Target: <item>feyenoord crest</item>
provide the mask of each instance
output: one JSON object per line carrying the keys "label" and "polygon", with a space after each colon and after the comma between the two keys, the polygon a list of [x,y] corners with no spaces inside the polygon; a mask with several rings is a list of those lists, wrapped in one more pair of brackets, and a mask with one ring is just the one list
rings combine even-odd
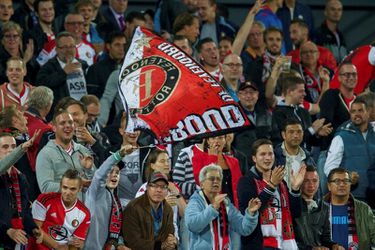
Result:
{"label": "feyenoord crest", "polygon": [[79,223],[80,222],[76,219],[74,219],[71,224],[73,224],[71,225],[75,228],[78,227]]}
{"label": "feyenoord crest", "polygon": [[198,135],[212,135],[225,132],[230,132],[251,124],[239,106],[217,81],[192,58],[177,47],[145,28],[137,27],[120,72],[119,79],[119,88],[125,111],[128,115],[126,131],[131,132],[138,128],[147,128],[151,130],[159,142],[167,142],[180,141]]}
{"label": "feyenoord crest", "polygon": [[123,84],[131,84],[135,80],[139,80],[139,85],[133,85],[133,94],[140,96],[140,106],[143,108],[137,109],[136,113],[143,114],[148,114],[152,112],[156,106],[164,102],[171,94],[179,81],[180,73],[176,65],[162,57],[158,56],[151,56],[135,62],[124,68],[120,77],[121,82],[126,77],[130,80]]}

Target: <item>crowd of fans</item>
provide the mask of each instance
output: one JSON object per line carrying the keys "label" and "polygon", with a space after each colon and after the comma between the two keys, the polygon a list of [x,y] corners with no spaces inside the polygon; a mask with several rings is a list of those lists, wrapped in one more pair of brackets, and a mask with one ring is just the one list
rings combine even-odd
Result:
{"label": "crowd of fans", "polygon": [[[294,0],[256,0],[240,28],[228,19],[228,10],[214,0],[159,0],[155,9],[141,12],[127,12],[128,0],[28,0],[22,1],[0,0],[0,231],[0,249],[104,249],[109,250],[236,249],[341,249],[375,249],[375,219],[372,209],[375,205],[375,97],[373,86],[375,62],[375,49],[369,44],[349,55],[344,36],[339,28],[344,6],[339,0],[326,0],[323,24],[316,25],[309,6]],[[238,104],[253,125],[235,132],[165,145],[156,145],[155,139],[146,131],[125,132],[126,117],[117,88],[119,72],[134,31],[139,26],[150,29],[178,47],[193,58],[214,77]]]}

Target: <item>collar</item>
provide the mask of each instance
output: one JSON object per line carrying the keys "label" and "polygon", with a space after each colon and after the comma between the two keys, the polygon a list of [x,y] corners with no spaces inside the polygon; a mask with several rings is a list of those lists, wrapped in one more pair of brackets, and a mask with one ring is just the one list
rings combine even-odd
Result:
{"label": "collar", "polygon": [[110,5],[109,8],[113,15],[115,16],[117,22],[119,18],[122,17],[124,18],[124,22],[125,20],[124,15],[122,14],[118,14]]}

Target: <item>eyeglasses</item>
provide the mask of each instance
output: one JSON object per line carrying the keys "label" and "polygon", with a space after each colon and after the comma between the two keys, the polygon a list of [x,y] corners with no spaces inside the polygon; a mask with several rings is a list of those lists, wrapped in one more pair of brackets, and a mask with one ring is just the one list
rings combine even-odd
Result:
{"label": "eyeglasses", "polygon": [[71,45],[69,46],[66,45],[62,46],[58,46],[57,48],[65,50],[69,49],[73,49],[74,48],[75,50],[76,46],[75,45]]}
{"label": "eyeglasses", "polygon": [[3,36],[5,37],[3,38],[5,38],[9,40],[15,40],[19,38],[21,36],[18,34],[13,34],[15,35],[7,34]]}
{"label": "eyeglasses", "polygon": [[242,64],[238,63],[237,64],[233,63],[225,63],[227,64],[223,64],[231,68],[236,67],[242,67]]}
{"label": "eyeglasses", "polygon": [[71,25],[82,25],[85,23],[81,21],[73,21],[71,22],[66,22],[66,24]]}
{"label": "eyeglasses", "polygon": [[307,51],[303,51],[299,52],[302,54],[300,55],[314,54],[318,52],[317,50],[305,50]]}
{"label": "eyeglasses", "polygon": [[357,78],[358,74],[355,72],[347,72],[343,73],[340,73],[340,75],[345,77],[346,78],[351,78],[349,77]]}
{"label": "eyeglasses", "polygon": [[168,189],[168,185],[160,185],[153,183],[149,183],[151,184],[148,184],[151,188],[163,190],[167,190]]}
{"label": "eyeglasses", "polygon": [[208,180],[212,182],[216,181],[221,182],[222,178],[221,180],[221,177],[209,176],[211,177],[207,177],[206,180]]}
{"label": "eyeglasses", "polygon": [[338,185],[342,184],[347,185],[351,183],[351,180],[347,178],[345,179],[335,179],[328,182],[332,183],[336,183],[334,184]]}

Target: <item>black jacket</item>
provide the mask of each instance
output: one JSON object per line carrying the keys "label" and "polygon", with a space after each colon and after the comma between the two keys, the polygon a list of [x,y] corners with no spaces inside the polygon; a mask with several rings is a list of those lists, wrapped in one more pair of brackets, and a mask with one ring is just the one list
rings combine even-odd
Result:
{"label": "black jacket", "polygon": [[117,62],[112,59],[108,56],[104,58],[106,59],[101,60],[89,67],[86,75],[86,79],[88,88],[88,94],[92,94],[97,96],[99,99],[102,97],[108,78],[113,71],[117,69],[118,65]]}
{"label": "black jacket", "polygon": [[283,141],[281,136],[281,132],[283,127],[288,119],[292,119],[300,121],[304,134],[303,147],[309,149],[310,146],[315,145],[313,146],[319,145],[319,141],[317,137],[311,134],[308,128],[311,127],[312,123],[310,115],[307,110],[300,106],[292,106],[283,104],[276,106],[273,112],[272,119],[272,141],[276,146]]}
{"label": "black jacket", "polygon": [[[252,143],[258,139],[265,138],[270,139],[271,137],[272,116],[270,112],[263,106],[257,104],[255,107],[256,120],[255,125],[235,133],[235,137],[233,143],[233,147],[234,147],[245,155],[250,166],[254,165],[253,164],[251,155],[252,155],[251,151]],[[248,112],[244,109],[243,109],[246,115]],[[238,104],[242,107],[241,103]]]}
{"label": "black jacket", "polygon": [[[46,86],[50,88],[54,93],[54,103],[51,110],[53,110],[56,104],[60,99],[64,97],[69,96],[69,92],[67,87],[66,80],[67,75],[61,67],[58,61],[56,56],[51,59],[45,64],[41,68],[37,76],[36,81],[36,86]],[[86,62],[82,60],[78,59],[82,66],[83,72],[85,72],[88,66]]]}
{"label": "black jacket", "polygon": [[[4,247],[6,249],[14,249],[15,243],[6,233],[7,230],[11,228],[11,220],[13,213],[13,211],[10,205],[11,203],[11,195],[10,195],[7,183],[7,173],[0,175],[0,219],[0,247]],[[31,214],[30,203],[27,192],[28,186],[26,178],[22,173],[18,175],[21,195],[22,211],[20,215],[23,221],[24,229],[28,236],[32,235],[32,230],[37,227],[33,219]]]}
{"label": "black jacket", "polygon": [[336,129],[342,124],[350,119],[350,115],[349,110],[346,105],[343,97],[339,89],[329,89],[323,94],[321,99],[319,103],[320,109],[320,118],[325,118],[325,124],[331,123],[333,128],[332,133],[328,136],[322,138],[321,146],[321,150],[327,150],[334,136]]}
{"label": "black jacket", "polygon": [[319,246],[324,246],[330,248],[335,244],[331,239],[331,234],[329,216],[330,216],[329,209],[329,205],[321,199],[318,203],[318,207],[312,209],[309,213],[307,208],[307,204],[302,198],[302,212],[300,217],[294,220],[295,224],[295,236],[298,246],[300,250],[310,250],[314,247]]}

